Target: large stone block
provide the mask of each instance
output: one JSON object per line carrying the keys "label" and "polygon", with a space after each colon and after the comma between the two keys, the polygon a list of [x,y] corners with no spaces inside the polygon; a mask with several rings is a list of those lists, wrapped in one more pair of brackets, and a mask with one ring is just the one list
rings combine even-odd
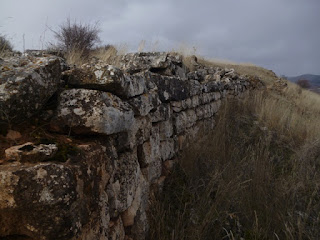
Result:
{"label": "large stone block", "polygon": [[154,123],[171,119],[172,111],[170,104],[171,103],[164,104],[164,103],[157,107],[155,111],[150,113],[151,119],[152,122]]}
{"label": "large stone block", "polygon": [[182,62],[182,55],[175,53],[156,52],[152,52],[146,53],[140,52],[138,53],[131,53],[124,55],[121,59],[120,63],[122,70],[131,74],[147,71],[153,72],[158,74],[170,76],[174,75],[185,80],[186,76],[186,68]]}
{"label": "large stone block", "polygon": [[188,128],[194,125],[197,120],[197,116],[195,110],[192,109],[188,109],[190,110],[183,111],[179,113],[175,113],[174,116],[174,124],[175,134],[179,134],[183,132]]}
{"label": "large stone block", "polygon": [[56,118],[51,121],[51,125],[54,130],[63,131],[71,131],[80,134],[104,134],[108,135],[126,131],[130,129],[134,123],[134,114],[129,104],[125,103],[119,98],[111,93],[107,93],[95,90],[79,89],[72,89],[70,90],[66,90],[61,93],[59,99],[59,104]]}
{"label": "large stone block", "polygon": [[190,82],[186,80],[183,80],[177,77],[167,76],[163,76],[158,74],[150,73],[150,72],[145,74],[146,80],[152,81],[157,85],[159,97],[162,102],[179,101],[187,98],[190,97]]}
{"label": "large stone block", "polygon": [[157,124],[159,124],[159,133],[160,139],[161,141],[169,139],[173,134],[173,125],[172,121],[166,120],[168,121],[164,121]]}
{"label": "large stone block", "polygon": [[121,97],[128,98],[143,94],[146,90],[146,85],[145,80],[143,76],[137,75],[131,75],[125,74],[119,69],[114,66],[99,63],[94,65],[88,64],[84,65],[80,68],[77,68],[64,72],[64,77],[69,85],[74,87],[98,90],[109,92]]}
{"label": "large stone block", "polygon": [[116,134],[115,138],[116,140],[116,146],[118,151],[120,152],[129,151],[134,149],[139,145],[149,140],[150,138],[152,123],[150,119],[150,116],[147,116],[143,117],[136,117],[135,120],[134,124],[131,126],[130,130]]}
{"label": "large stone block", "polygon": [[141,171],[139,165],[136,152],[125,152],[120,155],[118,160],[115,161],[114,171],[111,177],[110,182],[107,188],[110,206],[110,216],[115,217],[126,210],[131,206],[135,196],[137,189],[139,185]]}
{"label": "large stone block", "polygon": [[158,97],[158,93],[154,91],[150,91],[150,92],[131,99],[128,102],[132,107],[134,111],[135,115],[140,116],[146,116],[152,110],[156,109],[161,103],[161,102]]}
{"label": "large stone block", "polygon": [[[12,164],[0,165],[0,237],[24,236],[33,239],[49,240],[60,239],[65,240],[74,238],[77,236],[91,236],[97,239],[103,232],[107,233],[108,229],[109,216],[108,211],[108,198],[105,193],[105,189],[110,177],[110,161],[106,153],[106,149],[99,144],[88,144],[79,146],[79,153],[66,163],[47,162],[45,163],[16,165]],[[90,227],[93,222],[95,227]]]}
{"label": "large stone block", "polygon": [[31,117],[40,110],[51,96],[57,91],[61,76],[60,62],[57,57],[49,56],[51,57],[41,57],[37,58],[31,57],[15,57],[3,59],[0,60],[0,121],[6,121],[11,123],[23,121]]}
{"label": "large stone block", "polygon": [[175,152],[175,148],[174,141],[173,139],[168,139],[168,140],[160,142],[160,146],[161,160],[163,161],[168,160],[174,157]]}

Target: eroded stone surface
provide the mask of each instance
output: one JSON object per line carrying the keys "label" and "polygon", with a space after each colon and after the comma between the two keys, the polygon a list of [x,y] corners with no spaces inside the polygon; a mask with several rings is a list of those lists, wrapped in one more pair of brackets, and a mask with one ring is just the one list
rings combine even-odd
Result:
{"label": "eroded stone surface", "polygon": [[[161,190],[179,152],[187,148],[195,141],[214,128],[214,118],[224,98],[239,97],[258,80],[240,76],[233,69],[208,68],[198,63],[196,57],[191,58],[191,70],[184,66],[181,55],[169,53],[136,53],[124,55],[120,62],[120,69],[96,60],[82,66],[63,72],[64,83],[58,91],[56,107],[43,111],[40,115],[49,136],[54,135],[76,142],[75,154],[63,156],[57,153],[64,144],[40,144],[28,143],[10,147],[5,153],[7,160],[0,159],[0,237],[24,236],[33,239],[47,240],[60,239],[122,239],[142,240],[146,238],[149,227],[147,215],[150,193],[155,189]],[[7,99],[19,98],[18,106],[4,110],[13,118],[18,110],[28,118],[42,108],[47,99],[57,88],[60,78],[39,87],[44,97],[23,101],[14,89],[23,90],[25,82],[31,85],[28,93],[42,81],[57,77],[55,67],[65,68],[53,57],[35,53],[38,57],[23,57],[13,60],[1,60],[0,105]],[[23,133],[16,139],[9,131],[6,140],[15,141],[23,139]],[[43,59],[45,62],[33,62],[29,59]],[[40,106],[31,105],[41,100]],[[14,78],[9,88],[5,87],[9,82]],[[8,61],[12,64],[10,68],[5,65]],[[23,87],[17,87],[20,80]]]}
{"label": "eroded stone surface", "polygon": [[[55,163],[45,163],[28,165],[16,166],[5,165],[0,167],[0,179],[1,183],[0,192],[0,236],[17,235],[23,235],[28,236],[34,239],[70,239],[78,235],[91,235],[96,237],[101,234],[101,230],[107,234],[108,228],[109,216],[105,214],[108,209],[108,198],[105,193],[106,185],[110,177],[110,162],[103,147],[94,144],[90,144],[85,146],[78,146],[82,150],[81,154],[76,157],[77,161],[71,164]],[[94,233],[94,228],[90,228],[86,233],[85,228],[94,220],[99,227],[99,231]],[[5,190],[1,188],[5,186]],[[91,215],[91,219],[87,217]]]}
{"label": "eroded stone surface", "polygon": [[134,122],[134,114],[130,106],[115,95],[95,90],[79,89],[64,90],[60,95],[57,117],[51,122],[53,128],[60,131],[72,131],[81,134],[105,134],[107,135],[122,132],[129,130]]}
{"label": "eroded stone surface", "polygon": [[14,146],[5,150],[5,155],[7,160],[13,161],[28,162],[40,162],[51,158],[55,155],[58,150],[58,148],[56,144],[40,144],[36,145],[31,142],[29,142],[22,145]]}
{"label": "eroded stone surface", "polygon": [[49,56],[47,57],[15,57],[7,58],[1,61],[0,62],[0,121],[15,122],[20,122],[31,117],[42,108],[48,99],[57,91],[60,81],[61,71],[59,57]]}
{"label": "eroded stone surface", "polygon": [[91,65],[93,64],[84,64],[81,68],[77,68],[67,71],[63,73],[65,77],[68,84],[75,87],[99,90],[112,93],[118,96],[126,98],[132,97],[143,94],[146,90],[146,86],[145,79],[138,75],[131,75],[125,74],[119,69],[114,66],[101,63]]}

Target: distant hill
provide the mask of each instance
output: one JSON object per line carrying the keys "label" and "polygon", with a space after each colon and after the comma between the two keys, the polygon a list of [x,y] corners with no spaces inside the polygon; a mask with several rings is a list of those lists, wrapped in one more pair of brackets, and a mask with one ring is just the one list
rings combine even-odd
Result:
{"label": "distant hill", "polygon": [[312,87],[310,88],[320,88],[320,75],[305,74],[303,75],[292,77],[286,77],[289,81],[297,83],[296,82],[301,79],[305,79],[309,81]]}

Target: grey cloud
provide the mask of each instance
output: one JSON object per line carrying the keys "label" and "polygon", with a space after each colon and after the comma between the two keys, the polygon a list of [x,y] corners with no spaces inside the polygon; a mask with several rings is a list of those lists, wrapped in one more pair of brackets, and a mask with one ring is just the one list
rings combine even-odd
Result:
{"label": "grey cloud", "polygon": [[186,0],[164,0],[160,1],[146,0],[111,0],[107,1],[99,0],[86,1],[72,0],[67,1],[61,0],[39,0],[21,1],[2,0],[2,7],[0,11],[0,31],[8,35],[18,49],[22,49],[22,34],[25,33],[26,48],[40,48],[43,41],[52,41],[52,33],[46,29],[46,25],[56,27],[68,17],[84,22],[92,22],[99,21],[102,30],[101,37],[105,44],[127,43],[130,50],[135,50],[141,40],[147,40],[147,49],[152,50],[158,41],[158,50],[170,50],[174,47],[178,48],[181,43],[197,47],[199,54],[211,58],[219,58],[242,62],[251,62],[274,70],[277,74],[296,75],[306,73],[320,74],[320,50],[318,46],[320,41],[320,33],[318,26],[320,19],[320,1],[316,0],[240,0],[200,0],[196,1]]}

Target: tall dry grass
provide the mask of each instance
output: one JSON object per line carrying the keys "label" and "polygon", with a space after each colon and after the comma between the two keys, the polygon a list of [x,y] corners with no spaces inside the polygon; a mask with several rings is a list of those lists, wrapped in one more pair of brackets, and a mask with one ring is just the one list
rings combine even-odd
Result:
{"label": "tall dry grass", "polygon": [[11,43],[7,38],[6,36],[2,35],[0,35],[0,57],[4,57],[8,55],[9,52],[10,54],[13,50],[13,47]]}
{"label": "tall dry grass", "polygon": [[153,199],[154,206],[150,211],[151,226],[150,238],[155,240],[174,239],[269,239],[320,239],[320,132],[319,123],[320,111],[319,96],[290,84],[281,94],[272,90],[251,93],[246,99],[226,103],[220,110],[215,130],[201,141],[194,141],[192,147],[186,150],[181,157],[178,165],[166,182],[163,193]]}
{"label": "tall dry grass", "polygon": [[[225,68],[231,69],[231,68],[235,69],[236,72],[242,75],[246,75],[251,76],[258,77],[262,80],[264,84],[269,85],[273,83],[274,81],[278,79],[278,78],[275,73],[274,73],[270,70],[268,70],[250,63],[238,63],[230,61],[224,60],[214,59],[208,60],[200,56],[197,56],[198,63],[207,67],[219,67],[224,69]],[[190,69],[192,69],[193,68],[192,63],[192,56],[189,55],[191,54],[183,54],[183,51],[182,53],[184,56],[183,60],[185,65]]]}
{"label": "tall dry grass", "polygon": [[72,48],[71,50],[67,51],[64,55],[65,58],[68,65],[73,65],[80,66],[82,65],[88,61],[88,57],[86,56],[85,58],[84,53],[84,51],[80,49],[76,48]]}
{"label": "tall dry grass", "polygon": [[65,57],[68,64],[71,65],[81,66],[83,64],[87,63],[94,58],[99,60],[107,64],[116,65],[114,66],[119,66],[121,59],[122,56],[128,51],[127,49],[127,45],[123,44],[117,46],[109,45],[98,47],[87,53],[89,54],[84,54],[84,50],[76,48],[74,48],[69,51],[65,53]]}

